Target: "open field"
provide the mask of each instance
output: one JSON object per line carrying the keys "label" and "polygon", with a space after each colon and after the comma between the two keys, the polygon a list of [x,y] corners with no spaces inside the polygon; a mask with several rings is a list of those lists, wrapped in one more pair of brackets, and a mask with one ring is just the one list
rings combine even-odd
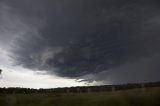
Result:
{"label": "open field", "polygon": [[143,90],[141,89],[135,89],[122,91],[108,92],[90,93],[81,93],[77,94],[73,93],[65,94],[1,94],[0,97],[0,106],[160,106],[160,87],[154,87],[152,88],[147,88]]}

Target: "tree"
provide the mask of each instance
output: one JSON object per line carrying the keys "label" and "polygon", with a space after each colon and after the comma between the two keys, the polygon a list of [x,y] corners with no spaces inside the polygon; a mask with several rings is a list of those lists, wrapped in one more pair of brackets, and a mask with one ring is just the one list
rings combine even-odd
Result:
{"label": "tree", "polygon": [[2,69],[0,69],[0,76],[2,72]]}
{"label": "tree", "polygon": [[0,69],[0,80],[2,78],[1,73],[2,75],[2,69]]}

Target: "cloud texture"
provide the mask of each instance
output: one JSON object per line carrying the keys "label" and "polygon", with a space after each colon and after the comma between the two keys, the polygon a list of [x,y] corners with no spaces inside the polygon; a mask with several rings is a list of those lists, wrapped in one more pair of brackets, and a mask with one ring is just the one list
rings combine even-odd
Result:
{"label": "cloud texture", "polygon": [[[17,0],[14,2],[8,0],[3,2],[13,8],[14,12],[18,14],[23,20],[28,27],[27,28],[28,31],[25,30],[23,36],[17,37],[14,42],[14,47],[12,50],[12,55],[17,65],[22,65],[27,68],[33,69],[46,70],[50,74],[56,74],[63,77],[75,78],[87,75],[94,74],[96,77],[91,78],[94,80],[99,80],[96,78],[101,78],[102,75],[96,73],[107,72],[103,75],[108,77],[108,71],[112,73],[110,77],[118,75],[115,79],[122,79],[123,76],[131,76],[129,73],[134,73],[136,69],[140,71],[135,73],[146,73],[147,70],[151,72],[153,71],[156,64],[156,70],[160,68],[157,61],[153,57],[155,64],[150,64],[153,62],[148,59],[147,65],[150,65],[151,68],[146,70],[145,62],[138,62],[143,59],[151,58],[156,55],[159,59],[160,48],[159,50],[160,44],[160,29],[159,31],[160,25],[160,2],[156,0],[141,0],[137,1],[131,0],[132,1],[124,0],[81,0],[77,1],[73,0],[56,0],[52,1],[48,0],[44,1],[45,0],[26,0]],[[124,67],[130,67],[134,66],[135,70],[128,68],[123,69],[129,74],[122,75],[119,67]],[[138,65],[128,65],[130,64],[134,64],[138,63]],[[114,69],[118,70],[116,72],[112,71]],[[155,73],[160,74],[157,70]],[[153,78],[155,74],[151,76]]]}

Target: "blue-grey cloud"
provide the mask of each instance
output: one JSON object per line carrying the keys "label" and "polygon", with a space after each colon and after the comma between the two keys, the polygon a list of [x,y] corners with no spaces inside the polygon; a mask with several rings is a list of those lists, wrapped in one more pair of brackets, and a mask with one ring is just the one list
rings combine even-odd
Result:
{"label": "blue-grey cloud", "polygon": [[93,82],[94,81],[102,81],[103,84],[115,84],[132,83],[150,82],[158,81],[160,80],[159,75],[160,74],[159,71],[160,68],[158,64],[159,64],[160,58],[159,54],[157,54],[150,57],[144,58],[142,58],[137,61],[133,62],[129,62],[118,67],[112,68],[106,71],[101,72],[97,74],[90,73],[92,74],[82,76],[79,78],[84,79],[85,79],[85,81]]}
{"label": "blue-grey cloud", "polygon": [[[83,76],[89,74],[99,73],[108,70],[121,66],[130,62],[134,62],[138,61],[142,58],[147,58],[160,53],[159,47],[160,43],[160,31],[159,29],[160,25],[159,14],[160,10],[159,6],[159,2],[155,0],[150,1],[150,0],[129,1],[125,0],[82,0],[76,1],[72,0],[66,1],[65,0],[45,1],[40,0],[39,1],[33,1],[29,0],[26,2],[21,2],[25,0],[16,0],[18,1],[13,3],[8,0],[8,5],[12,6],[21,16],[33,19],[43,20],[45,23],[42,28],[38,28],[38,33],[35,37],[34,33],[27,33],[26,36],[17,39],[15,43],[16,46],[12,52],[13,52],[16,63],[28,68],[35,69],[46,70],[50,73],[54,73],[60,76],[67,77],[76,77]],[[145,73],[145,70],[141,70],[141,71]],[[135,71],[133,70],[127,70],[130,71]]]}

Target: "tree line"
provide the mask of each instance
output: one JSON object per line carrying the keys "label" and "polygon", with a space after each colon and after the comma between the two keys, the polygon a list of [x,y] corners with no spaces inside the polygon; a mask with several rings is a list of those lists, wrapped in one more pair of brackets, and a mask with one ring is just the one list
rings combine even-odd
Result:
{"label": "tree line", "polygon": [[24,88],[0,88],[0,94],[50,94],[54,93],[52,94],[67,93],[82,93],[99,92],[104,92],[109,91],[107,92],[112,92],[120,90],[126,90],[130,89],[141,88],[143,91],[145,88],[156,87],[160,87],[160,82],[152,82],[148,83],[137,83],[127,84],[111,85],[95,86],[89,86],[75,87],[71,87],[59,88],[43,89],[42,88],[40,89]]}

